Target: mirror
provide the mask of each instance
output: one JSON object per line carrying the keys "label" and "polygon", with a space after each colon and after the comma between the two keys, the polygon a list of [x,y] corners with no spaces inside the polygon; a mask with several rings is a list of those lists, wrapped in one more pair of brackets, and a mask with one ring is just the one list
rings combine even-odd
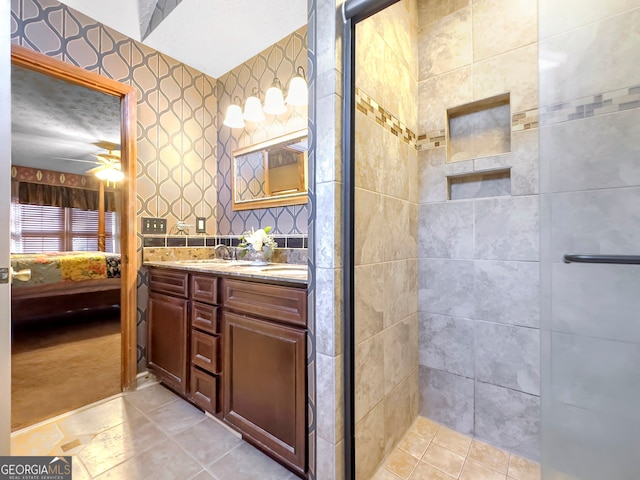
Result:
{"label": "mirror", "polygon": [[303,129],[295,132],[237,150],[233,152],[233,175],[232,206],[233,210],[246,210],[250,209],[304,204],[308,202],[307,189],[307,152],[308,148],[307,135],[307,130]]}

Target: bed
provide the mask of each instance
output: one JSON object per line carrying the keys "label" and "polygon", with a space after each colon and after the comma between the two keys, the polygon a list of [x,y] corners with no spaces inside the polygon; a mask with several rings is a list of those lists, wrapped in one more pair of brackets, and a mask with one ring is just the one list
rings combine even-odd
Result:
{"label": "bed", "polygon": [[31,269],[31,278],[28,282],[14,281],[11,288],[12,302],[12,320],[17,321],[33,318],[59,315],[71,311],[102,308],[120,304],[120,278],[121,268],[120,255],[102,252],[62,252],[58,253],[11,254],[11,266],[16,271]]}

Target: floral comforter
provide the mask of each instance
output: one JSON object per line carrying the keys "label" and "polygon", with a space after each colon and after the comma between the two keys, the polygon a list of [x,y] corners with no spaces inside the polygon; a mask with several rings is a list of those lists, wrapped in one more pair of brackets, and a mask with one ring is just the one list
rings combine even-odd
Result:
{"label": "floral comforter", "polygon": [[100,252],[59,252],[57,253],[20,254],[11,254],[11,265],[15,271],[30,268],[32,273],[31,280],[24,282],[14,282],[13,287],[19,287],[64,282],[73,282],[98,279],[119,278],[121,274],[120,254]]}

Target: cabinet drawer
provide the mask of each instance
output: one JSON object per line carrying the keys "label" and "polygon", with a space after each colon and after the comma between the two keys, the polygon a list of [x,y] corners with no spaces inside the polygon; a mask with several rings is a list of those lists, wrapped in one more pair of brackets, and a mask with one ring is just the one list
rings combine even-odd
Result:
{"label": "cabinet drawer", "polygon": [[219,332],[218,312],[218,307],[197,302],[192,302],[191,315],[191,326],[209,333],[216,334]]}
{"label": "cabinet drawer", "polygon": [[191,392],[190,397],[194,403],[210,413],[216,413],[219,411],[217,399],[218,395],[217,391],[218,387],[218,378],[200,370],[195,367],[191,367]]}
{"label": "cabinet drawer", "polygon": [[191,298],[200,302],[211,304],[217,304],[217,286],[218,278],[213,276],[206,275],[192,274],[191,277]]}
{"label": "cabinet drawer", "polygon": [[149,289],[154,292],[164,293],[184,297],[188,297],[188,274],[185,272],[180,272],[164,269],[158,269],[152,268],[150,272]]}
{"label": "cabinet drawer", "polygon": [[220,371],[218,358],[219,342],[219,337],[200,332],[196,330],[192,330],[191,341],[191,358],[192,364],[212,373],[217,373]]}
{"label": "cabinet drawer", "polygon": [[302,289],[241,281],[230,279],[224,279],[222,290],[222,302],[227,309],[273,319],[280,322],[287,323],[306,328],[307,324],[307,314],[306,310],[307,296],[306,289]]}

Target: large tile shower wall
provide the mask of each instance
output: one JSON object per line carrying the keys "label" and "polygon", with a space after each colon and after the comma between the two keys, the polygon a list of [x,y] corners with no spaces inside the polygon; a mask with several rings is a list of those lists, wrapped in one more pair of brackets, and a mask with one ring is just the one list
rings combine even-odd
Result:
{"label": "large tile shower wall", "polygon": [[423,1],[419,1],[419,64],[419,228],[418,237],[420,414],[504,449],[532,459],[539,459],[540,368],[539,289],[538,125],[537,94],[537,0],[460,0],[453,2]]}
{"label": "large tile shower wall", "polygon": [[417,216],[417,153],[415,141],[417,81],[417,58],[415,51],[417,40],[417,4],[415,0],[404,0],[357,25],[355,147],[355,396],[356,479],[369,479],[400,440],[418,414]]}
{"label": "large tile shower wall", "polygon": [[[180,219],[194,224],[196,216],[213,217],[217,191],[212,187],[216,173],[216,124],[217,104],[215,94],[216,80],[176,60],[139,43],[54,0],[11,0],[11,39],[14,43],[133,86],[137,89],[137,217],[166,217],[170,228]],[[147,281],[145,268],[140,268],[138,275],[137,357],[139,370],[145,369]],[[138,249],[141,258],[142,237],[138,235]]]}
{"label": "large tile shower wall", "polygon": [[266,120],[258,124],[247,122],[245,129],[232,129],[221,124],[227,108],[237,96],[242,102],[257,88],[262,99],[276,77],[281,81],[283,88],[287,88],[289,81],[295,74],[298,67],[303,67],[307,72],[307,26],[298,30],[219,78],[217,90],[218,106],[218,122],[221,126],[218,135],[218,176],[216,182],[218,193],[217,222],[218,235],[239,235],[252,228],[272,226],[277,234],[306,234],[308,230],[308,206],[304,205],[236,211],[232,211],[232,163],[232,152],[237,149],[258,143],[287,133],[306,128],[308,124],[307,108],[288,106],[288,112],[279,116],[267,116]]}

